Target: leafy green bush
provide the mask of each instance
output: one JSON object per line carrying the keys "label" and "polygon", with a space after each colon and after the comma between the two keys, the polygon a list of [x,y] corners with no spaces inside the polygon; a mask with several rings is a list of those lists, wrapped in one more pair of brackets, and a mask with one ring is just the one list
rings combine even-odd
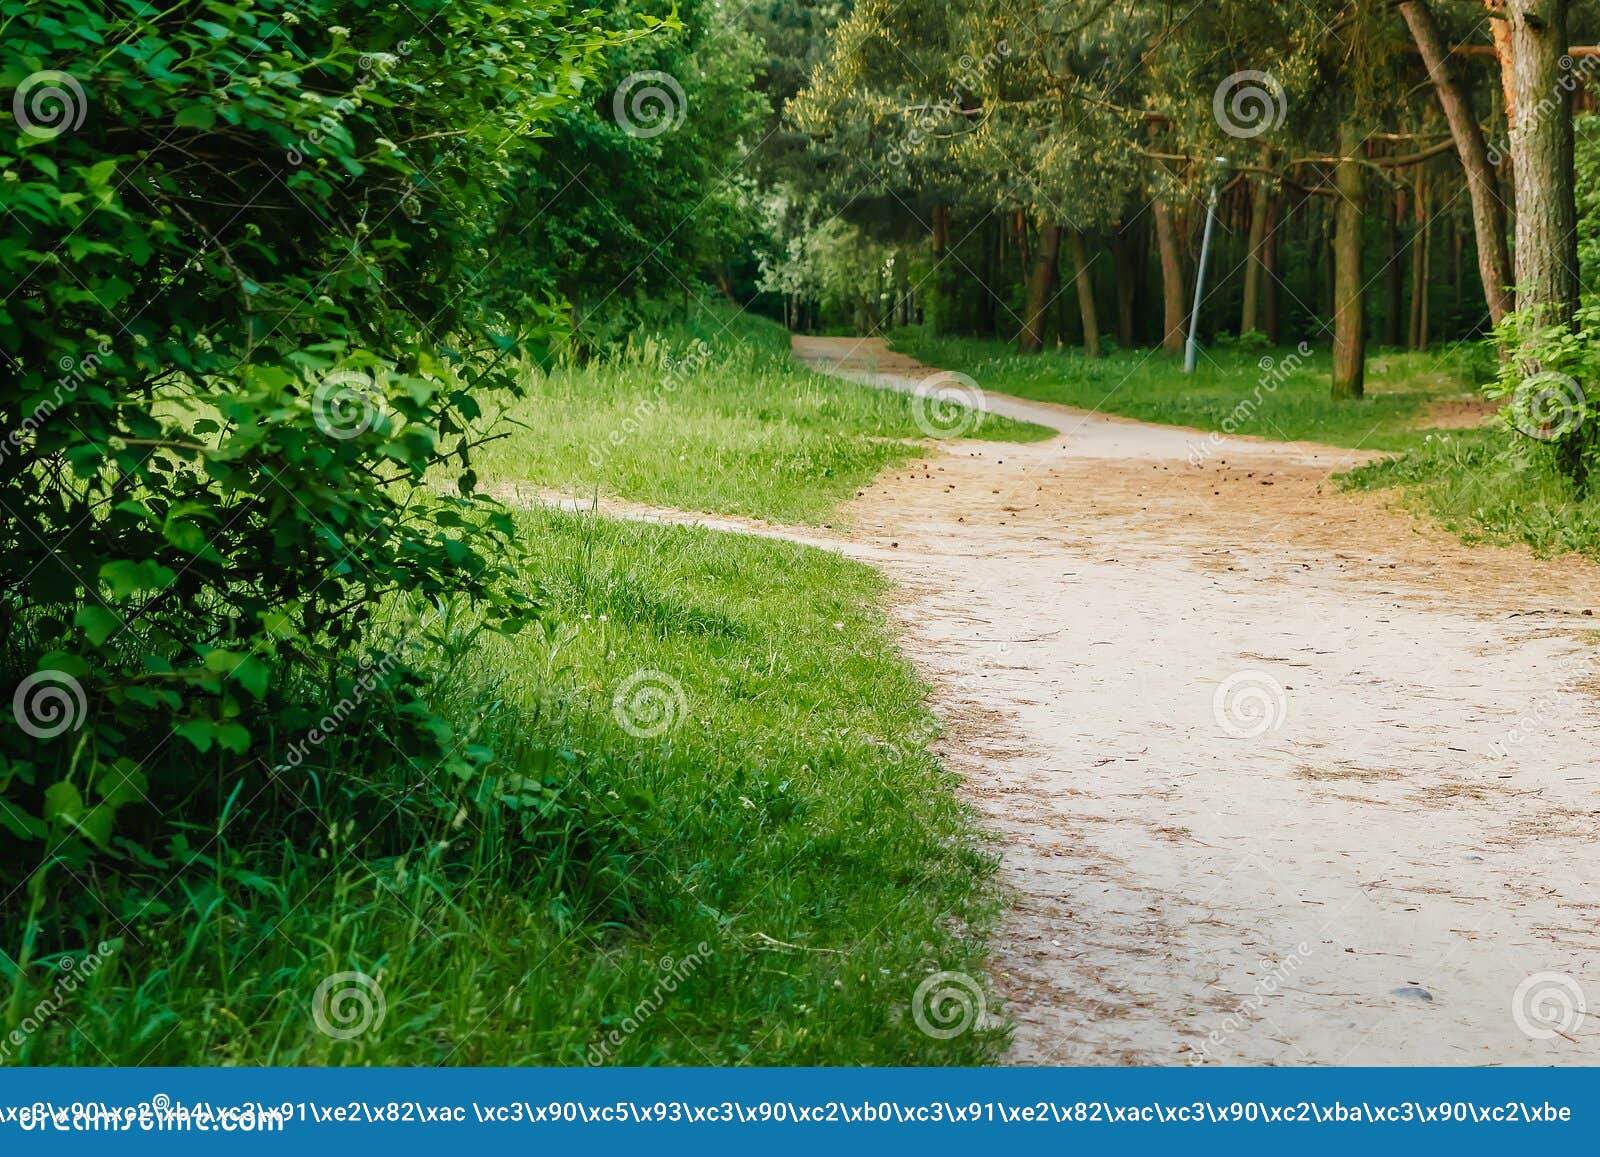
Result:
{"label": "leafy green bush", "polygon": [[1527,313],[1512,313],[1503,320],[1498,336],[1504,348],[1515,352],[1500,363],[1497,377],[1485,391],[1489,397],[1507,399],[1501,418],[1517,434],[1520,451],[1548,463],[1582,492],[1600,461],[1600,410],[1589,395],[1600,381],[1600,300],[1588,299],[1578,311],[1573,326],[1538,325]]}
{"label": "leafy green bush", "polygon": [[[11,292],[0,311],[0,347],[9,369],[0,388],[0,541],[9,562],[0,608],[0,675],[18,723],[0,733],[0,815],[13,879],[51,856],[72,865],[96,854],[148,859],[162,812],[206,796],[215,815],[262,790],[311,791],[302,727],[364,716],[367,736],[446,782],[471,780],[489,754],[429,709],[407,645],[446,646],[446,624],[466,605],[477,629],[516,630],[535,608],[515,573],[511,521],[476,498],[471,458],[480,391],[518,389],[525,357],[543,358],[564,321],[555,301],[478,289],[517,203],[503,194],[508,173],[538,162],[541,137],[618,37],[552,0],[495,5],[327,0],[100,4],[84,0],[5,0],[0,78],[13,93],[16,124],[0,138],[0,201],[9,219],[0,259]],[[457,494],[438,498],[418,484],[442,462],[451,464]]]}

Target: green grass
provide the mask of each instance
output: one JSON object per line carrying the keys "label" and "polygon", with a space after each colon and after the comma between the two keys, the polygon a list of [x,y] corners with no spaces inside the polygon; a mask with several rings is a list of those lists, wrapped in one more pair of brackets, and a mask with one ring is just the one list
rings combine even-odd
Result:
{"label": "green grass", "polygon": [[[511,436],[487,446],[476,468],[487,485],[526,483],[585,496],[594,493],[682,509],[811,524],[831,520],[837,506],[878,473],[921,452],[912,397],[813,374],[789,358],[787,333],[769,320],[708,306],[693,323],[653,337],[638,337],[608,361],[532,379],[529,396],[504,410]],[[1032,440],[1050,436],[1051,431],[987,414],[967,436],[996,440]]]}
{"label": "green grass", "polygon": [[934,338],[913,327],[893,334],[894,347],[930,365],[966,372],[988,390],[1163,423],[1263,437],[1394,452],[1391,456],[1337,477],[1343,487],[1366,490],[1401,489],[1409,506],[1471,542],[1527,545],[1541,555],[1576,552],[1600,559],[1600,493],[1578,491],[1554,469],[1540,448],[1500,426],[1445,430],[1429,428],[1428,408],[1432,403],[1478,399],[1477,384],[1492,376],[1492,353],[1479,345],[1411,352],[1380,350],[1368,356],[1367,397],[1357,403],[1329,398],[1329,355],[1322,349],[1300,358],[1294,349],[1248,352],[1233,347],[1205,351],[1193,378],[1183,375],[1177,362],[1156,350],[1119,351],[1097,361],[1070,349],[1026,358],[1002,342],[961,338]]}
{"label": "green grass", "polygon": [[1477,375],[1487,374],[1483,350],[1461,346],[1451,353],[1380,351],[1368,357],[1367,397],[1358,402],[1334,401],[1329,395],[1330,362],[1325,349],[1302,356],[1293,348],[1251,352],[1226,348],[1206,349],[1193,376],[1184,375],[1178,362],[1158,350],[1125,350],[1094,360],[1073,349],[1024,356],[1000,341],[932,337],[916,328],[892,334],[893,347],[931,366],[965,372],[987,390],[1155,422],[1283,440],[1309,440],[1337,446],[1400,451],[1422,445],[1427,433],[1425,411],[1431,402],[1474,398]]}
{"label": "green grass", "polygon": [[1499,429],[1436,434],[1424,444],[1400,457],[1382,460],[1341,476],[1340,483],[1355,490],[1402,489],[1409,504],[1469,542],[1501,545],[1524,544],[1543,557],[1572,551],[1600,560],[1600,495],[1592,486],[1582,493],[1554,470],[1546,457],[1525,441]]}
{"label": "green grass", "polygon": [[[111,944],[107,958],[62,995],[59,945],[43,944],[13,1003],[34,1025],[2,1059],[33,1064],[723,1064],[971,1064],[993,1059],[1004,1032],[989,1027],[940,1042],[918,1031],[909,1008],[918,982],[944,968],[982,976],[982,936],[997,912],[992,863],[947,774],[925,748],[935,729],[922,686],[895,650],[876,573],[822,550],[713,532],[531,511],[519,516],[546,613],[532,636],[475,638],[458,625],[433,658],[430,697],[473,741],[500,751],[494,782],[439,785],[417,764],[393,758],[380,733],[352,724],[325,747],[323,769],[240,795],[224,820],[199,821],[187,839],[206,853],[181,872],[90,876],[58,866],[41,884],[52,905],[76,912],[61,942]],[[386,1006],[382,1023],[347,1041],[320,1032],[311,1012],[319,982],[346,971],[374,977]],[[612,698],[639,671],[657,671],[685,710],[659,737],[628,732]],[[284,790],[315,816],[308,836],[290,836],[298,807],[266,805]],[[431,833],[397,853],[392,837],[400,815]]]}

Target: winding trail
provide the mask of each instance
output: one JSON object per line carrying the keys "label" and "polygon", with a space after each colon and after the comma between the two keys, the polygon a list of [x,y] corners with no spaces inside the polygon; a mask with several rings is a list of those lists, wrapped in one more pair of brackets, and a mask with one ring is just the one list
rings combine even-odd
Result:
{"label": "winding trail", "polygon": [[[994,980],[1018,1026],[1010,1060],[1023,1064],[1592,1064],[1600,1062],[1600,1020],[1583,1012],[1600,990],[1600,728],[1592,694],[1600,569],[1571,558],[1540,562],[1524,551],[1468,546],[1371,496],[1339,493],[1327,478],[1365,457],[1352,451],[1206,435],[991,394],[988,409],[1059,429],[1060,437],[1030,446],[966,441],[931,444],[926,459],[882,476],[848,507],[848,536],[709,517],[693,521],[831,546],[881,568],[897,583],[906,650],[932,682],[948,732],[939,749],[998,838],[1013,905],[992,950]],[[795,339],[795,354],[820,370],[887,388],[910,389],[932,372],[870,340]],[[678,511],[615,511],[683,522]]]}
{"label": "winding trail", "polygon": [[[989,409],[1060,429],[1059,439],[1031,445],[943,443],[929,460],[879,479],[850,508],[854,543],[898,582],[908,650],[930,676],[951,731],[942,752],[1003,841],[1003,877],[1017,899],[993,954],[996,981],[1018,1026],[1012,1060],[1030,1064],[1540,1064],[1600,1062],[1600,1022],[1582,1011],[1600,992],[1600,725],[1590,691],[1600,569],[1573,559],[1537,561],[1524,551],[1466,546],[1372,496],[1338,493],[1326,480],[1363,456],[1328,448],[1227,439],[991,396]],[[908,389],[930,372],[872,342],[797,339],[795,352],[818,369]]]}

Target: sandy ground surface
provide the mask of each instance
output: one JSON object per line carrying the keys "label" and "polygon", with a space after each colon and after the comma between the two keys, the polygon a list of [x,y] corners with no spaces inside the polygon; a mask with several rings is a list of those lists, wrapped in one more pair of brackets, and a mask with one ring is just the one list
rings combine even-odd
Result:
{"label": "sandy ground surface", "polygon": [[[1017,1028],[1011,1059],[1019,1064],[1534,1064],[1600,1062],[1600,1022],[1584,1013],[1600,986],[1600,724],[1591,692],[1600,626],[1600,567],[1460,543],[1373,496],[1339,494],[1327,478],[1361,456],[1328,448],[1227,439],[991,395],[987,408],[1060,429],[1060,438],[1027,446],[964,441],[931,444],[927,459],[878,479],[851,507],[849,538],[720,518],[698,522],[828,545],[881,567],[898,583],[906,649],[931,680],[949,731],[941,750],[996,834],[1014,904],[994,946],[993,979]],[[821,369],[889,388],[912,389],[931,372],[872,341],[797,339],[795,353]],[[682,513],[629,511],[682,522]]]}

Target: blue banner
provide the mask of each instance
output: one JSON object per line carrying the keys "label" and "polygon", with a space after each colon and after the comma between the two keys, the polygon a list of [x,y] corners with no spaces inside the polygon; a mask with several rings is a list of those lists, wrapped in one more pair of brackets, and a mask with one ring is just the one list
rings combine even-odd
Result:
{"label": "blue banner", "polygon": [[973,1145],[1027,1144],[1135,1151],[1258,1151],[1281,1146],[1294,1153],[1415,1152],[1421,1147],[1496,1154],[1520,1146],[1594,1146],[1600,1139],[1595,1070],[1476,1069],[1253,1070],[1249,1069],[995,1069],[989,1070],[607,1069],[0,1069],[0,1153],[128,1153],[349,1153],[354,1146],[379,1145],[382,1153],[438,1153],[442,1144],[498,1152],[745,1152],[757,1145],[762,1153],[881,1152],[885,1144],[971,1155]]}

